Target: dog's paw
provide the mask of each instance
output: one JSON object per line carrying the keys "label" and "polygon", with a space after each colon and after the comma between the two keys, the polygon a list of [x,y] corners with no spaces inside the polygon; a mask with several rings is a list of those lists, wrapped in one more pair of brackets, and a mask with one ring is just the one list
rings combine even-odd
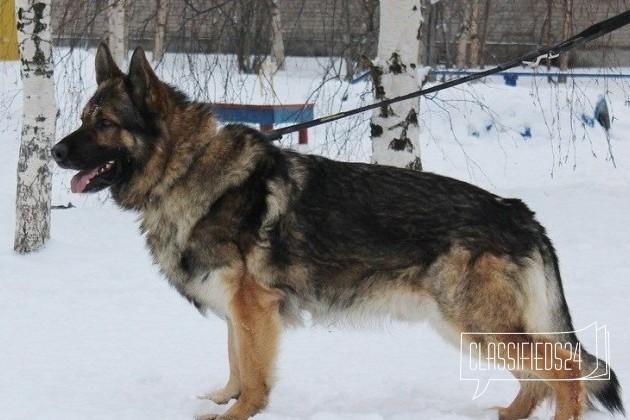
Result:
{"label": "dog's paw", "polygon": [[195,416],[195,420],[244,420],[242,419],[243,418],[230,416],[226,414],[220,415],[222,414],[199,414]]}
{"label": "dog's paw", "polygon": [[210,400],[217,404],[221,405],[226,404],[232,399],[239,397],[239,392],[235,390],[226,387],[221,390],[207,393],[199,396],[198,399],[205,399]]}
{"label": "dog's paw", "polygon": [[517,420],[522,418],[515,415],[508,407],[494,406],[489,409],[494,410],[498,411],[498,420]]}
{"label": "dog's paw", "polygon": [[217,414],[198,414],[195,416],[195,420],[220,420],[222,419],[221,415]]}

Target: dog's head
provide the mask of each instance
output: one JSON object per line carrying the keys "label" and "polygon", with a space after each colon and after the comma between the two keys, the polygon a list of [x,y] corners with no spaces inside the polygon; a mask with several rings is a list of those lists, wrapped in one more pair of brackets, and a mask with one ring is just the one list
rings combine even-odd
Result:
{"label": "dog's head", "polygon": [[139,47],[134,51],[127,75],[123,74],[114,61],[106,44],[101,43],[96,54],[96,77],[98,88],[83,110],[81,118],[82,124],[78,129],[57,143],[52,149],[52,156],[60,167],[79,171],[71,180],[71,190],[75,193],[95,192],[111,186],[114,191],[125,186],[147,161],[159,137],[160,118],[169,102],[169,88],[157,78],[146,58],[143,50]]}

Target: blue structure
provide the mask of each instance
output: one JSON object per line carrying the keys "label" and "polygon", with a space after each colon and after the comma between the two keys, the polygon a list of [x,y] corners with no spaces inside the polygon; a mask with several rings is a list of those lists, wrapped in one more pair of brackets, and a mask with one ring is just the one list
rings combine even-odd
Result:
{"label": "blue structure", "polygon": [[[630,74],[612,74],[590,73],[555,72],[529,71],[503,71],[486,77],[490,77],[500,75],[504,77],[506,85],[511,86],[517,86],[518,77],[559,77],[563,76],[569,78],[606,78],[619,79],[630,78]],[[443,76],[462,77],[478,73],[478,71],[441,69],[433,69],[429,72],[429,76]],[[368,80],[369,74],[368,70],[349,82],[353,84],[361,81]]]}
{"label": "blue structure", "polygon": [[[238,122],[259,124],[262,132],[272,130],[274,124],[298,123],[314,120],[314,104],[311,103],[303,104],[261,105],[214,103],[213,108],[216,117],[220,120],[226,122]],[[299,130],[299,144],[308,144],[308,134],[306,129]]]}

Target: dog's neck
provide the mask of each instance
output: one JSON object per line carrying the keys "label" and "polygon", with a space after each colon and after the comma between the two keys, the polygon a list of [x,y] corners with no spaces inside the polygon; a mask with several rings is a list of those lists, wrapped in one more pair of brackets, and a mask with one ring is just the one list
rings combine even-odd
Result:
{"label": "dog's neck", "polygon": [[[235,139],[217,129],[216,122],[207,104],[191,102],[188,106],[168,114],[168,119],[158,123],[161,135],[151,156],[143,167],[133,175],[129,183],[122,188],[112,191],[114,198],[121,207],[142,212],[159,205],[175,185],[186,184],[189,176],[203,179],[205,194],[204,201],[207,205],[222,195],[228,189],[240,184],[253,172],[265,153],[265,146],[258,140],[245,136]],[[203,168],[204,172],[200,173],[196,168]]]}
{"label": "dog's neck", "polygon": [[[216,122],[207,111],[191,103],[190,110],[176,108],[167,114],[166,120],[157,122],[160,133],[157,143],[148,160],[132,177],[128,183],[120,188],[112,190],[114,198],[120,206],[127,209],[142,210],[148,202],[158,201],[173,185],[189,171],[191,166],[207,149],[216,133]],[[188,126],[195,128],[187,131]]]}

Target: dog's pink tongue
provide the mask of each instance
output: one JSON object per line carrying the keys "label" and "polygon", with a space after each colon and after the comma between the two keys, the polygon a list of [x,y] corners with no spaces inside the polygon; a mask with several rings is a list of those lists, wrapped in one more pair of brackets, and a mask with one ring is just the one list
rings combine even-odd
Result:
{"label": "dog's pink tongue", "polygon": [[71,189],[72,193],[79,193],[83,192],[89,183],[91,179],[95,176],[99,168],[97,168],[90,170],[81,171],[72,177],[71,182]]}

